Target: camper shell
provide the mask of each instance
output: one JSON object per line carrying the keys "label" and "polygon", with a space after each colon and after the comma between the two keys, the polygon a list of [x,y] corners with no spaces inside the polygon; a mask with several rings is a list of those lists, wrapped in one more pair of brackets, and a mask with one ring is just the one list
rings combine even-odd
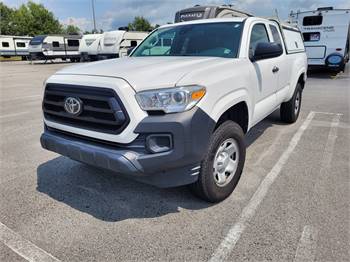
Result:
{"label": "camper shell", "polygon": [[28,49],[29,43],[32,38],[33,37],[25,36],[16,36],[0,35],[0,43],[1,41],[0,48],[0,55],[4,57],[20,56],[24,59],[29,55],[29,51]]}
{"label": "camper shell", "polygon": [[205,6],[197,5],[196,6],[189,8],[183,9],[177,12],[175,16],[175,23],[180,22],[203,19],[218,18],[243,17],[247,17],[254,16],[250,14],[239,10],[233,9],[231,5],[227,5],[213,6],[209,5]]}
{"label": "camper shell", "polygon": [[97,60],[98,50],[100,43],[101,37],[102,39],[103,34],[86,34],[88,35],[84,35],[80,41],[79,49],[80,59],[82,61],[93,61]]}
{"label": "camper shell", "polygon": [[29,44],[29,52],[31,60],[50,60],[58,58],[64,59],[70,59],[73,63],[80,60],[79,48],[81,37],[81,35],[38,35],[31,40]]}
{"label": "camper shell", "polygon": [[137,46],[148,34],[148,32],[128,31],[120,30],[105,32],[102,37],[98,46],[98,59],[105,59],[116,58],[120,57],[127,56],[127,52],[129,48]]}
{"label": "camper shell", "polygon": [[349,45],[350,23],[350,9],[335,9],[332,7],[322,7],[312,11],[294,12],[290,12],[290,23],[296,25],[302,33],[307,54],[309,67],[324,67],[337,70],[344,70],[345,65],[349,60]]}

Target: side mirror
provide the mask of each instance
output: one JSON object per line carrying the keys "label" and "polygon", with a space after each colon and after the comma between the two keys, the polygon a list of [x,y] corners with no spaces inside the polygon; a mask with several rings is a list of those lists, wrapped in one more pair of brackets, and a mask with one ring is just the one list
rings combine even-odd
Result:
{"label": "side mirror", "polygon": [[251,58],[252,62],[264,59],[272,58],[277,57],[283,54],[283,50],[281,44],[275,43],[269,43],[263,42],[265,43],[258,43],[256,47],[255,51],[253,55],[250,55],[250,60]]}
{"label": "side mirror", "polygon": [[135,46],[128,48],[127,53],[128,57],[131,53],[135,48]]}

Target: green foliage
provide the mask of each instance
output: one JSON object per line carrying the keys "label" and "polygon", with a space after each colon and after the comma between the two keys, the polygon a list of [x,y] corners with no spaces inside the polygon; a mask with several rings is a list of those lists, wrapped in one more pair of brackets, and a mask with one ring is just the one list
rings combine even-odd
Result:
{"label": "green foliage", "polygon": [[80,32],[80,30],[78,27],[71,25],[64,27],[54,15],[41,4],[38,4],[30,1],[26,4],[22,4],[18,9],[12,9],[8,7],[4,4],[0,2],[0,18],[1,34],[10,35],[28,35],[32,36],[44,34],[59,34],[63,33],[72,34],[76,34]]}
{"label": "green foliage", "polygon": [[80,34],[80,30],[81,31],[79,27],[73,25],[69,25],[64,28],[64,33],[66,34],[75,35]]}
{"label": "green foliage", "polygon": [[153,28],[147,19],[141,16],[136,16],[133,22],[128,24],[128,29],[131,31],[149,31],[153,30]]}
{"label": "green foliage", "polygon": [[0,3],[0,34],[9,35],[13,34],[14,32],[13,24],[12,22],[13,20],[14,10],[8,7],[4,4],[1,1]]}

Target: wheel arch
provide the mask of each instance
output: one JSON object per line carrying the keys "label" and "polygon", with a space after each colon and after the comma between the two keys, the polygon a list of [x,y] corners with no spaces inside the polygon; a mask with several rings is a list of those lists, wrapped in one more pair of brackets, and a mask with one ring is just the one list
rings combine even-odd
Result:
{"label": "wheel arch", "polygon": [[235,104],[222,113],[218,120],[217,120],[215,128],[216,129],[223,123],[228,120],[231,120],[237,123],[242,129],[244,133],[247,133],[249,128],[249,115],[248,106],[246,102],[242,101]]}

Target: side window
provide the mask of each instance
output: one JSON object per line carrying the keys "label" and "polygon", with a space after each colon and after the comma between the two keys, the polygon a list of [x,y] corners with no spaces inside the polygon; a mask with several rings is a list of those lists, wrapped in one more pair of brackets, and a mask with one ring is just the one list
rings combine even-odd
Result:
{"label": "side window", "polygon": [[16,45],[18,47],[25,47],[25,43],[23,42],[17,42]]}
{"label": "side window", "polygon": [[137,41],[135,40],[131,40],[131,42],[130,46],[132,47],[136,47],[137,45]]}
{"label": "side window", "polygon": [[268,43],[269,41],[268,33],[264,24],[255,24],[252,29],[251,34],[249,50],[250,52],[254,53],[255,50],[258,43]]}
{"label": "side window", "polygon": [[2,42],[2,47],[9,47],[9,42]]}
{"label": "side window", "polygon": [[277,28],[275,28],[277,27],[273,25],[269,25],[270,29],[272,33],[274,42],[282,45],[282,43],[280,35]]}
{"label": "side window", "polygon": [[59,47],[60,45],[58,41],[53,41],[52,44],[53,47]]}
{"label": "side window", "polygon": [[79,46],[79,40],[68,40],[68,46]]}
{"label": "side window", "polygon": [[323,21],[323,17],[322,15],[318,15],[316,16],[307,16],[303,18],[303,26],[310,26],[321,25]]}

